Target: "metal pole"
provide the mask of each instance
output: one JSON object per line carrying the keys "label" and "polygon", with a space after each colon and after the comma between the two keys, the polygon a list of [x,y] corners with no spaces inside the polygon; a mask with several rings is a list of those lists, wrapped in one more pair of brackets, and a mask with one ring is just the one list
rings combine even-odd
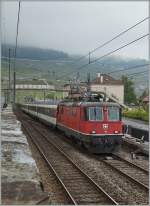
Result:
{"label": "metal pole", "polygon": [[9,66],[8,77],[9,81],[8,79],[9,83],[8,81],[8,103],[10,103],[10,99],[12,98],[10,98],[11,92],[11,87],[10,83],[11,79],[10,74],[10,47],[9,49]]}
{"label": "metal pole", "polygon": [[9,47],[9,92],[11,88],[10,83],[11,79],[10,72],[10,55],[11,49]]}
{"label": "metal pole", "polygon": [[13,106],[15,109],[16,96],[16,72],[14,72],[14,79],[13,92]]}
{"label": "metal pole", "polygon": [[16,57],[17,51],[18,37],[19,29],[20,15],[20,11],[21,1],[19,1],[18,13],[17,20],[17,27],[16,40],[15,47],[14,62],[14,80],[13,85],[14,83],[13,88],[13,108],[15,108],[16,96]]}
{"label": "metal pole", "polygon": [[90,82],[90,73],[88,73],[87,76],[87,89],[88,95],[89,95],[91,91]]}
{"label": "metal pole", "polygon": [[91,62],[91,56],[90,58],[91,52],[89,52],[89,65]]}

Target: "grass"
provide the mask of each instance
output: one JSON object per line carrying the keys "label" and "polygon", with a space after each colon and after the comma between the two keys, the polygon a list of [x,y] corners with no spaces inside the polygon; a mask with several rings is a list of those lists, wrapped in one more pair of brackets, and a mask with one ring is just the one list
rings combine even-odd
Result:
{"label": "grass", "polygon": [[135,119],[142,120],[148,122],[149,120],[149,114],[148,110],[146,110],[143,108],[139,108],[137,109],[127,110],[127,109],[122,112],[124,113],[122,113],[124,117],[132,118]]}

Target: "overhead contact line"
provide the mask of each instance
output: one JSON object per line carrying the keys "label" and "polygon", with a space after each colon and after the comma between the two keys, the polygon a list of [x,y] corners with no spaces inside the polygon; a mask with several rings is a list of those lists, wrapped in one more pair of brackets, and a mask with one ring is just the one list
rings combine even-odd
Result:
{"label": "overhead contact line", "polygon": [[[150,34],[148,33],[144,35],[139,37],[139,38],[136,39],[118,48],[110,52],[109,52],[102,56],[92,61],[90,61],[90,65],[91,64],[96,62],[103,58],[108,56],[116,52],[117,51],[118,51],[136,42],[144,38]],[[77,70],[73,72],[71,72],[68,74],[67,75],[71,74],[75,72],[84,68],[89,65],[89,63],[87,63],[83,65],[75,69]],[[63,75],[62,77],[64,77]]]}
{"label": "overhead contact line", "polygon": [[148,64],[143,64],[141,65],[137,65],[132,67],[128,67],[123,69],[117,70],[111,71],[113,72],[109,72],[106,74],[110,74],[123,71],[131,70],[137,68],[148,66],[150,65]]}
{"label": "overhead contact line", "polygon": [[78,59],[76,60],[74,60],[76,61],[71,64],[73,64],[77,61],[79,61],[83,59],[96,51],[101,48],[105,46],[114,40],[126,33],[137,26],[150,18],[149,16],[145,18],[138,22],[132,26],[123,31],[122,32],[115,36],[111,39],[102,44],[89,52],[88,54],[84,55]]}

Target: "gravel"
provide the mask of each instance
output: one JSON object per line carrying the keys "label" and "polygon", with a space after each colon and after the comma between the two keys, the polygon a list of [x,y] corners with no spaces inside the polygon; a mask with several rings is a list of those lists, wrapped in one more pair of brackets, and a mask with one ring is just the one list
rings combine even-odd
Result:
{"label": "gravel", "polygon": [[59,138],[56,134],[49,130],[47,131],[46,129],[42,129],[42,132],[49,138],[53,136],[53,140],[54,139],[56,144],[60,146],[82,169],[86,171],[89,176],[94,180],[107,192],[118,202],[121,204],[148,204],[148,194],[141,188],[139,186],[132,182],[127,179],[117,172],[105,165],[104,163],[93,158],[81,151],[76,149],[76,148]]}
{"label": "gravel", "polygon": [[[99,161],[93,158],[92,155],[88,155],[83,152],[70,144],[62,139],[61,138],[63,135],[52,130],[47,128],[40,123],[36,123],[41,132],[49,138],[53,139],[57,145],[61,146],[61,147],[70,157],[75,162],[95,181],[113,198],[120,204],[148,204],[148,193],[134,183],[130,181],[116,171],[107,166],[106,164],[99,160]],[[44,164],[42,159],[40,158],[38,153],[30,141],[29,140],[29,144],[33,146],[31,148],[36,160],[41,176],[43,184],[45,189],[50,195],[50,200],[52,204],[61,204],[58,202],[62,195],[62,191],[56,181],[53,174],[49,174],[48,170]],[[66,203],[62,201],[62,205]],[[49,175],[52,177],[48,179]],[[47,147],[48,150],[48,144]]]}

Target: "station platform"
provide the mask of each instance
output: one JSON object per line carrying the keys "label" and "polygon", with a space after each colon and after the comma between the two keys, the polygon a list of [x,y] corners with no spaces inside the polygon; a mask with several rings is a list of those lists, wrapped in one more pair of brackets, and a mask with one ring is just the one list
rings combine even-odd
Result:
{"label": "station platform", "polygon": [[149,131],[149,124],[143,121],[139,120],[132,119],[128,118],[124,118],[122,119],[124,124],[129,125],[135,128],[147,131]]}
{"label": "station platform", "polygon": [[14,114],[12,110],[12,106],[10,105],[1,112],[1,134],[2,138],[1,143],[1,182],[1,199],[2,205],[20,205],[29,204],[27,205],[35,204],[39,201],[47,196],[47,194],[43,192],[40,186],[40,178],[36,164],[31,154],[28,143],[25,136],[21,130],[21,125]]}
{"label": "station platform", "polygon": [[132,119],[128,118],[124,118],[122,119],[123,121],[123,132],[126,134],[128,134],[134,137],[139,139],[144,138],[145,141],[149,142],[149,124],[143,121],[139,120]]}
{"label": "station platform", "polygon": [[141,152],[146,155],[149,156],[149,142],[142,142],[138,140],[140,139],[131,136],[131,135],[126,134],[123,138],[124,143],[129,145],[130,148],[131,146],[135,148],[137,151]]}

